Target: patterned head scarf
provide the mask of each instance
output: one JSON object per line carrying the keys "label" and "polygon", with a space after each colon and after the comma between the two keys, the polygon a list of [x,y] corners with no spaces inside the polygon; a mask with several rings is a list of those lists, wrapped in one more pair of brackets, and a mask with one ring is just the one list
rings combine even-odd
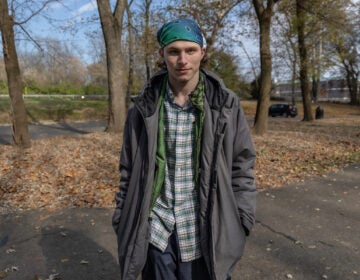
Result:
{"label": "patterned head scarf", "polygon": [[162,48],[171,43],[175,41],[182,40],[194,42],[198,44],[202,47],[206,47],[205,39],[199,26],[196,22],[190,19],[176,19],[178,20],[171,21],[165,24],[158,30],[157,35],[157,39],[161,47]]}

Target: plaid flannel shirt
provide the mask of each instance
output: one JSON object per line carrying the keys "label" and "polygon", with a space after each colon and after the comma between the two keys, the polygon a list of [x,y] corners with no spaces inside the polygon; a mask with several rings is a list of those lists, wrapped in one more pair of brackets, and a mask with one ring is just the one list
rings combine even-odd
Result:
{"label": "plaid flannel shirt", "polygon": [[164,185],[158,198],[150,214],[151,220],[150,242],[159,249],[164,252],[168,244],[168,239],[175,228],[178,234],[180,254],[182,263],[194,260],[201,257],[199,230],[199,203],[198,192],[195,185],[194,176],[194,149],[195,141],[194,130],[197,111],[194,106],[190,103],[183,107],[181,107],[175,103],[173,94],[168,86],[166,92],[164,102],[164,120],[166,155],[166,161]]}

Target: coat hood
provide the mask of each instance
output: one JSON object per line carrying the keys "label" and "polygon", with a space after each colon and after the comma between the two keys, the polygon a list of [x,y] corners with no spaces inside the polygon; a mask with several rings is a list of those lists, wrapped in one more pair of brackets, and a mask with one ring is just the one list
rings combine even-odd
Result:
{"label": "coat hood", "polygon": [[[142,113],[143,117],[150,117],[155,113],[161,91],[162,82],[167,74],[167,70],[161,70],[154,75],[148,82],[145,86],[140,94],[133,99],[133,101]],[[206,99],[209,104],[210,108],[216,110],[220,110],[225,104],[228,98],[229,94],[228,89],[226,89],[221,79],[214,74],[208,71],[202,69],[201,71],[205,77],[205,91]]]}

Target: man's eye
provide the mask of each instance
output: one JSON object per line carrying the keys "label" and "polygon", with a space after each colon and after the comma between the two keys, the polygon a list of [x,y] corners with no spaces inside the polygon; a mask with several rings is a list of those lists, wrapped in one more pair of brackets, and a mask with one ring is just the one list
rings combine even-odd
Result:
{"label": "man's eye", "polygon": [[177,55],[178,53],[178,51],[174,50],[170,50],[169,53],[171,55]]}

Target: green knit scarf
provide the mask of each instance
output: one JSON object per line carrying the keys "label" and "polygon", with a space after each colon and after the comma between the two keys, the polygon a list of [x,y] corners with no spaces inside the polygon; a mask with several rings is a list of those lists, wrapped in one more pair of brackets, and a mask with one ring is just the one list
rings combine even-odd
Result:
{"label": "green knit scarf", "polygon": [[[159,196],[163,186],[165,177],[166,152],[164,132],[164,100],[166,91],[166,87],[168,78],[165,77],[162,84],[160,96],[159,100],[160,106],[159,110],[158,127],[158,135],[157,142],[155,178],[152,193],[150,208],[150,213],[153,208],[156,201]],[[205,89],[204,78],[201,72],[199,82],[195,90],[191,93],[190,98],[192,105],[198,110],[198,114],[196,114],[195,132],[194,155],[194,175],[195,185],[198,186],[199,174],[199,158],[201,146],[202,130],[204,118],[204,105]]]}

